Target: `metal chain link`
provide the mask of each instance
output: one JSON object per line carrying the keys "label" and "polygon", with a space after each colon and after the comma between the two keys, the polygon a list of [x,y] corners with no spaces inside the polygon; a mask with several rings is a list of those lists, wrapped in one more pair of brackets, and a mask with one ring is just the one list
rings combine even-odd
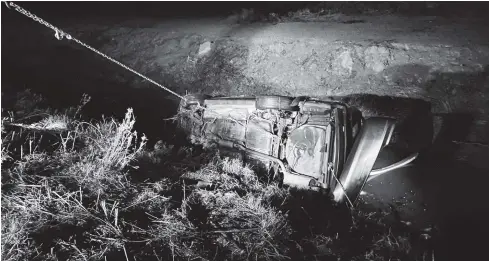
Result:
{"label": "metal chain link", "polygon": [[51,24],[39,17],[26,10],[14,3],[8,2],[6,7],[12,7],[18,12],[45,26],[55,31],[55,36],[58,40],[62,40],[64,38],[71,40],[92,51],[114,63],[137,75],[146,80],[167,91],[183,100],[186,100],[186,98],[179,94],[160,84],[146,76],[129,67],[124,64],[105,54],[76,38],[67,33]]}

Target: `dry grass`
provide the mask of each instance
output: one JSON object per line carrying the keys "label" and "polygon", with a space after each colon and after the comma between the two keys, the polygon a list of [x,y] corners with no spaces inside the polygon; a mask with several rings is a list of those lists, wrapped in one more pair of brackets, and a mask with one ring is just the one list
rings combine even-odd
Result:
{"label": "dry grass", "polygon": [[[2,260],[255,260],[329,260],[343,258],[354,260],[393,260],[405,257],[410,250],[408,237],[373,215],[345,212],[329,205],[327,197],[286,189],[275,184],[263,183],[249,166],[236,159],[221,158],[216,153],[202,153],[193,148],[179,148],[158,142],[152,150],[146,148],[146,139],[134,131],[135,115],[130,109],[122,120],[108,119],[98,122],[83,122],[69,113],[48,115],[35,122],[12,121],[6,118],[4,123],[15,123],[2,129],[2,208]],[[19,146],[24,147],[22,154],[14,152]],[[45,126],[64,126],[54,130]],[[30,130],[27,126],[42,126]]]}
{"label": "dry grass", "polygon": [[272,199],[276,196],[285,198],[288,194],[284,190],[271,185],[265,185],[259,182],[254,172],[247,166],[243,166],[242,161],[226,158],[222,160],[217,159],[198,171],[185,174],[184,178],[193,179],[206,184],[207,188],[199,188],[194,191],[185,202],[189,207],[196,206],[203,206],[199,213],[202,224],[209,233],[211,238],[216,241],[221,248],[227,249],[225,256],[232,259],[243,260],[251,259],[256,260],[277,260],[286,258],[288,239],[291,233],[286,217],[280,210],[274,207]]}

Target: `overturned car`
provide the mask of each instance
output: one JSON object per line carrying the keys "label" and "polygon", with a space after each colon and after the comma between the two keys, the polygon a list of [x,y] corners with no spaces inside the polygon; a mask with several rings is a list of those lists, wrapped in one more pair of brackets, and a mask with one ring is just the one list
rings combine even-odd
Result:
{"label": "overturned car", "polygon": [[340,203],[346,202],[352,204],[356,201],[364,185],[370,179],[404,166],[416,158],[418,154],[412,154],[400,161],[380,169],[372,169],[380,151],[389,143],[396,125],[395,119],[382,117],[363,118],[360,111],[344,103],[331,100],[322,100],[306,97],[267,96],[249,97],[212,97],[192,94],[186,96],[179,105],[179,126],[185,131],[192,143],[218,146],[220,150],[227,152],[265,170],[285,185],[315,190],[326,190],[332,193],[334,200]]}

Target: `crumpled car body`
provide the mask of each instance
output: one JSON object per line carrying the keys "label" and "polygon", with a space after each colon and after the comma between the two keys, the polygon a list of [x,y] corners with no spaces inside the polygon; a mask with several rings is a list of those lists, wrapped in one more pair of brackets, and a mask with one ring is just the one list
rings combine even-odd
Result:
{"label": "crumpled car body", "polygon": [[306,97],[267,96],[249,97],[211,97],[203,95],[187,95],[179,106],[179,126],[183,129],[194,144],[212,144],[218,146],[220,150],[227,151],[233,155],[259,167],[276,177],[285,185],[314,190],[326,190],[331,192],[335,201],[341,203],[346,202],[353,205],[365,184],[370,179],[406,165],[415,159],[417,154],[412,155],[399,162],[378,170],[372,169],[381,149],[389,144],[396,124],[395,119],[382,117],[364,119],[359,111],[341,102],[330,100],[322,100]]}

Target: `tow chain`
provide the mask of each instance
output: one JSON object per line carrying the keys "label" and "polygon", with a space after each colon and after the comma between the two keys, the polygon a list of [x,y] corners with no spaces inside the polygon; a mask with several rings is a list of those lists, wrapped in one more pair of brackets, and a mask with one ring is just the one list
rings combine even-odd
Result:
{"label": "tow chain", "polygon": [[[16,4],[12,2],[4,2],[9,9],[14,8],[14,10],[35,21],[51,29],[55,32],[55,36],[57,40],[61,40],[64,38],[73,41],[118,65],[135,74],[159,87],[178,97],[186,102],[187,100],[185,97],[175,92],[153,80],[111,57],[101,52],[89,45],[74,37],[55,26],[51,24],[39,17]],[[198,107],[202,109],[202,105],[199,104]],[[353,206],[352,202],[348,199],[349,203]],[[345,192],[342,185],[342,188],[346,196],[346,190]]]}
{"label": "tow chain", "polygon": [[185,97],[175,92],[153,80],[111,57],[101,52],[89,45],[74,37],[46,21],[16,4],[12,2],[5,2],[6,5],[10,10],[11,6],[14,10],[51,29],[55,32],[56,39],[61,40],[64,38],[73,41],[86,48],[105,58],[114,63],[135,74],[159,87],[167,91],[181,99],[186,101]]}

